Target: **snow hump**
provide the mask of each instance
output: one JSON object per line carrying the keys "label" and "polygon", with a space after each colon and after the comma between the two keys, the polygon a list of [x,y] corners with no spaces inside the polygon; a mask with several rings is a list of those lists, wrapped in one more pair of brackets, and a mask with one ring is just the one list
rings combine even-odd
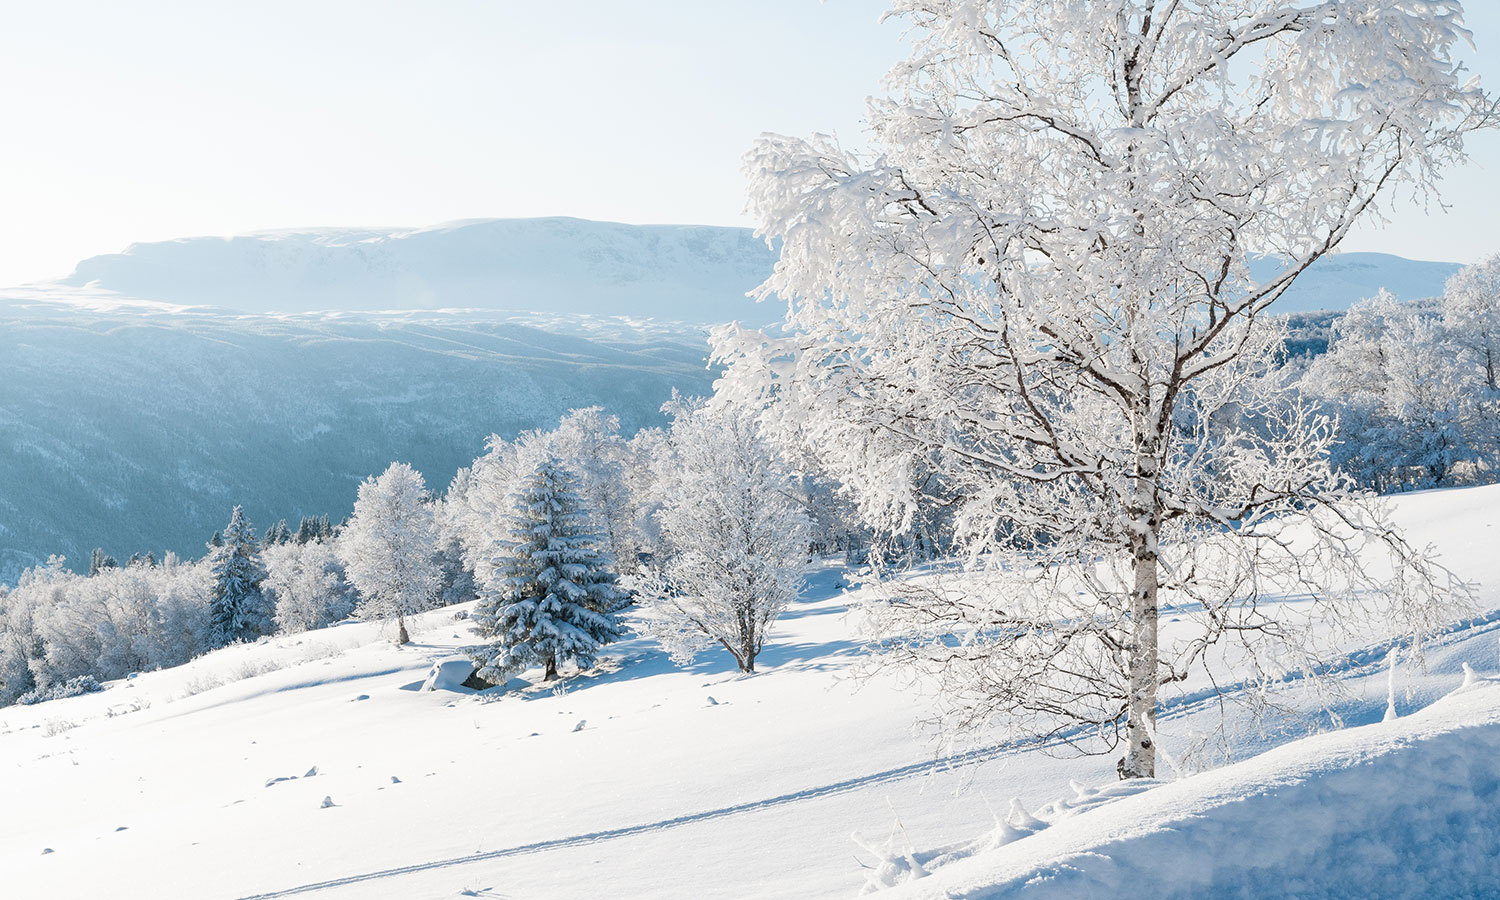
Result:
{"label": "snow hump", "polygon": [[896,900],[999,900],[1003,898],[1078,900],[1139,895],[1155,898],[1239,897],[1356,898],[1393,897],[1453,898],[1483,896],[1500,881],[1500,682],[1480,681],[1409,717],[1305,738],[1235,765],[1167,784],[1080,815],[1030,837],[943,868],[931,876],[882,894]]}

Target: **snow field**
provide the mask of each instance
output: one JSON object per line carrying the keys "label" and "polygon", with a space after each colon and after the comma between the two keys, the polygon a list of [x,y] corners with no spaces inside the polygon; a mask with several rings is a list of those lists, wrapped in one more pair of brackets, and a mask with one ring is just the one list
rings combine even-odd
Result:
{"label": "snow field", "polygon": [[[1300,740],[1305,723],[1272,721],[1260,729],[1232,717],[1227,748],[1236,758],[1284,745],[1279,751],[1075,813],[1048,803],[1077,796],[1071,782],[1115,796],[1113,755],[1086,758],[996,741],[982,749],[985,765],[955,769],[934,758],[935,745],[910,728],[928,702],[893,678],[852,680],[860,642],[838,567],[825,566],[777,624],[752,677],[741,677],[721,650],[680,671],[640,638],[609,646],[601,667],[554,688],[516,679],[504,691],[420,690],[436,662],[477,641],[452,607],[412,619],[413,646],[394,648],[389,627],[354,623],[227,648],[183,666],[112,683],[104,693],[0,711],[0,771],[7,772],[0,863],[17,897],[290,897],[733,898],[854,897],[882,861],[850,839],[932,861],[935,849],[989,839],[1015,799],[1052,827],[948,865],[901,889],[915,896],[1007,896],[1023,890],[1049,896],[1111,895],[1125,877],[1169,878],[1167,887],[1189,893],[1209,882],[1233,897],[1292,865],[1313,877],[1329,853],[1406,870],[1407,883],[1442,865],[1457,884],[1495,856],[1469,840],[1488,823],[1463,797],[1487,798],[1496,772],[1475,760],[1495,749],[1500,692],[1488,684],[1433,704],[1460,683],[1465,662],[1481,673],[1496,672],[1498,619],[1465,624],[1432,645],[1426,672],[1402,662],[1396,667],[1398,721],[1382,725],[1388,674],[1386,649],[1374,646],[1349,664],[1339,713],[1347,723],[1377,723]],[[1499,487],[1418,494],[1398,500],[1398,517],[1416,543],[1435,543],[1462,575],[1480,583],[1482,606],[1500,608],[1500,561],[1490,549],[1500,501]],[[1159,726],[1163,746],[1190,772],[1219,761],[1217,743],[1191,750],[1219,722],[1217,705],[1200,700],[1166,708]],[[1341,896],[1331,876],[1307,883],[1305,896]],[[1148,857],[1159,849],[1175,862],[1158,871]],[[1397,815],[1405,825],[1351,832]],[[1244,865],[1209,871],[1188,858]]]}

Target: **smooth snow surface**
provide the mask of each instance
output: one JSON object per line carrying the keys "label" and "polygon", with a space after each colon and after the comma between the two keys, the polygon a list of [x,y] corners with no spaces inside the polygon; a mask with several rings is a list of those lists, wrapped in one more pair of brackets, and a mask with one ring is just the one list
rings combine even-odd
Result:
{"label": "smooth snow surface", "polygon": [[[1083,757],[1011,744],[1000,734],[974,752],[981,765],[952,768],[909,726],[928,705],[893,679],[850,680],[859,645],[841,568],[825,564],[776,627],[752,677],[740,677],[722,651],[680,671],[640,638],[609,646],[602,667],[549,687],[536,674],[478,694],[441,677],[421,691],[434,667],[476,641],[454,607],[409,619],[413,644],[394,648],[390,628],[360,622],[228,648],[181,667],[114,682],[102,693],[0,711],[0,771],[6,772],[0,858],[4,896],[24,898],[540,898],[850,898],[878,879],[890,856],[910,856],[930,875],[890,889],[892,897],[1122,896],[1146,878],[1153,896],[1480,897],[1497,882],[1500,686],[1492,684],[1500,629],[1500,555],[1493,552],[1500,507],[1499,486],[1403,496],[1396,511],[1417,543],[1434,542],[1460,574],[1479,582],[1485,614],[1433,641],[1426,672],[1398,663],[1395,720],[1384,724],[1391,646],[1370,645],[1343,664],[1350,694],[1337,711],[1353,727],[1308,737],[1304,724],[1253,728],[1232,720],[1228,751],[1240,763],[1140,789],[1114,782],[1114,756]],[[1218,704],[1187,692],[1163,703],[1161,744],[1187,773],[1223,761],[1197,746],[1218,721]],[[1463,682],[1465,663],[1479,674],[1474,687],[1443,700]]]}

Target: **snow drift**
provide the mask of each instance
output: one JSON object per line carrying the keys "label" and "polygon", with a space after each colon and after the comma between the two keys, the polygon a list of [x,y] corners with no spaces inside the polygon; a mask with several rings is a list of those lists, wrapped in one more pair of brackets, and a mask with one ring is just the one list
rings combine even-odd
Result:
{"label": "snow drift", "polygon": [[952,865],[882,896],[905,900],[999,900],[1003,898],[1118,898],[1142,889],[1155,898],[1296,896],[1301,899],[1359,897],[1472,897],[1500,884],[1500,683],[1488,680],[1467,686],[1410,717],[1314,736],[1276,748],[1250,760],[1155,788],[1063,820],[1041,832]]}

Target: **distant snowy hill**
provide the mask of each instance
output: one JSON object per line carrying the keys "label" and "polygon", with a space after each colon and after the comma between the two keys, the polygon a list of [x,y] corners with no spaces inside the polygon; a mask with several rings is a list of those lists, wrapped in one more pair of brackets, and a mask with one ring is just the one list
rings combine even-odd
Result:
{"label": "distant snowy hill", "polygon": [[[86,287],[117,296],[182,305],[208,305],[255,312],[276,311],[473,308],[624,316],[703,323],[737,320],[756,325],[779,319],[782,309],[776,302],[757,304],[743,295],[770,275],[776,255],[746,228],[698,226],[640,226],[566,218],[467,220],[418,229],[306,229],[133,244],[123,252],[86,259],[53,288],[64,294]],[[1378,253],[1344,253],[1324,259],[1307,271],[1277,305],[1280,312],[1341,309],[1384,288],[1406,300],[1435,296],[1458,264],[1409,260]],[[1275,260],[1253,262],[1251,271],[1262,279],[1275,272]]]}
{"label": "distant snowy hill", "polygon": [[211,305],[246,311],[276,311],[471,308],[625,316],[704,323],[734,320],[759,323],[781,317],[775,304],[758,304],[743,295],[770,274],[775,255],[747,229],[700,226],[637,226],[563,218],[470,220],[417,229],[311,229],[133,244],[122,253],[85,259],[60,286],[74,288],[89,286],[140,299],[186,305]]}
{"label": "distant snowy hill", "polygon": [[599,404],[618,415],[627,433],[661,420],[659,409],[674,387],[692,395],[710,390],[705,338],[700,328],[631,326],[618,320],[434,313],[264,316],[143,310],[93,311],[62,304],[0,302],[0,583],[13,582],[21,569],[57,552],[82,565],[95,545],[114,555],[169,549],[195,558],[238,503],[261,531],[277,519],[328,513],[336,520],[349,513],[358,482],[396,459],[411,462],[437,491],[484,449],[485,437],[552,425],[570,408]]}
{"label": "distant snowy hill", "polygon": [[[1389,254],[1350,252],[1325,257],[1297,278],[1290,290],[1277,301],[1274,309],[1282,314],[1323,310],[1345,310],[1357,301],[1374,296],[1383,288],[1402,300],[1418,300],[1441,295],[1446,279],[1463,267],[1456,263],[1411,260]],[[1274,274],[1279,267],[1275,258],[1251,261],[1251,276],[1264,280]]]}

